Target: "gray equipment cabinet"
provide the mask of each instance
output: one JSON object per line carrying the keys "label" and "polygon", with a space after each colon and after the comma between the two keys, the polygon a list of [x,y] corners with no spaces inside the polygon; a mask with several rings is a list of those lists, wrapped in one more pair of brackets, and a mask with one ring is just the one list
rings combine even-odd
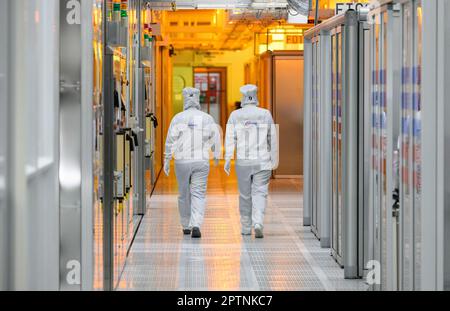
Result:
{"label": "gray equipment cabinet", "polygon": [[372,142],[370,176],[371,242],[370,257],[381,264],[381,276],[379,284],[375,284],[374,289],[389,290],[437,290],[448,289],[449,280],[449,243],[444,238],[449,236],[448,171],[445,164],[449,154],[448,121],[449,111],[445,102],[449,95],[448,90],[450,69],[448,60],[450,33],[449,24],[450,2],[443,0],[393,0],[380,2],[372,8],[368,18],[370,25],[370,77],[372,123],[371,132]]}
{"label": "gray equipment cabinet", "polygon": [[394,206],[395,201],[394,197],[396,186],[395,174],[396,170],[393,165],[394,158],[398,158],[397,143],[400,129],[397,121],[399,117],[399,105],[393,103],[400,103],[402,96],[400,88],[401,60],[401,38],[398,30],[401,26],[401,17],[397,6],[390,3],[382,4],[378,7],[373,7],[367,19],[370,25],[369,52],[370,57],[369,66],[370,101],[367,105],[371,115],[370,126],[370,135],[371,143],[369,170],[370,197],[369,202],[370,219],[369,230],[369,256],[374,262],[379,263],[381,268],[380,283],[375,282],[372,289],[392,289],[393,281],[386,281],[394,275],[394,255],[392,251],[394,244],[396,232]]}
{"label": "gray equipment cabinet", "polygon": [[366,13],[362,12],[349,11],[328,20],[305,33],[305,89],[305,127],[305,186],[305,215],[304,223],[310,223],[312,230],[321,241],[321,247],[331,247],[333,256],[342,267],[346,278],[357,278],[364,275],[363,269],[367,255],[367,226],[368,222],[366,173],[365,163],[368,147],[367,131],[364,120],[368,118],[364,103],[366,98],[365,71],[366,61],[364,52],[366,47],[365,41],[368,28],[366,22]]}

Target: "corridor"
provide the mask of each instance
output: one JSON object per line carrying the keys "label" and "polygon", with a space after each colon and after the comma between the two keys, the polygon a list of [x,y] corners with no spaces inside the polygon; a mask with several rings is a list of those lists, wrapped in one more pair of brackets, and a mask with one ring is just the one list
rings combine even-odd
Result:
{"label": "corridor", "polygon": [[177,186],[173,168],[170,177],[161,176],[154,194],[148,203],[149,209],[142,222],[130,252],[118,288],[120,290],[178,290],[182,291],[219,290],[367,290],[364,280],[345,280],[343,272],[330,255],[330,249],[320,248],[319,242],[312,234],[309,227],[302,227],[302,184],[300,180],[289,179],[272,181],[268,208],[266,214],[265,239],[256,241],[253,237],[242,237],[240,233],[237,184],[233,169],[232,176],[227,177],[221,165],[216,168],[212,167],[209,181],[207,211],[201,240],[192,240],[190,236],[184,237],[181,232],[177,207]]}

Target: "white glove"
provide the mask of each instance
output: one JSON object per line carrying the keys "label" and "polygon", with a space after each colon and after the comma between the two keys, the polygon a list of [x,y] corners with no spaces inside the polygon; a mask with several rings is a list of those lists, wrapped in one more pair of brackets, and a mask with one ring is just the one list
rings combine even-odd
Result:
{"label": "white glove", "polygon": [[214,165],[216,168],[219,164],[219,159],[214,159]]}
{"label": "white glove", "polygon": [[169,176],[170,172],[170,160],[165,160],[164,163],[164,173],[167,175],[165,176]]}
{"label": "white glove", "polygon": [[224,169],[227,175],[229,176],[231,171],[231,163],[228,159],[225,164],[225,165]]}

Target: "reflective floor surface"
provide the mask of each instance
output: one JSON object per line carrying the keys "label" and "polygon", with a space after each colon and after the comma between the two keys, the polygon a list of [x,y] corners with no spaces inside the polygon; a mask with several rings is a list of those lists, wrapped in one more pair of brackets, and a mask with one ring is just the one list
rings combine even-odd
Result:
{"label": "reflective floor surface", "polygon": [[331,257],[329,249],[321,249],[318,240],[314,237],[309,228],[302,225],[302,180],[272,180],[268,208],[266,212],[265,238],[257,241],[252,237],[242,237],[240,233],[237,182],[234,174],[229,177],[219,168],[211,168],[205,224],[202,229],[203,237],[200,241],[182,235],[177,208],[177,186],[173,169],[170,177],[161,176],[154,194],[148,203],[148,212],[142,222],[126,263],[119,285],[119,290],[295,290],[367,290],[364,280],[344,280],[343,271]]}

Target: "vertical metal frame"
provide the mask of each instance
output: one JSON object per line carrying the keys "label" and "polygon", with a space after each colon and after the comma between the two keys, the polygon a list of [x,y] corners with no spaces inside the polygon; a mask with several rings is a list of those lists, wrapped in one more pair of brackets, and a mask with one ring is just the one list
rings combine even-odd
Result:
{"label": "vertical metal frame", "polygon": [[366,117],[368,121],[369,128],[368,133],[370,148],[369,152],[368,181],[369,192],[368,193],[368,238],[369,242],[368,249],[368,260],[376,260],[376,232],[374,206],[374,174],[372,166],[373,160],[373,145],[372,138],[374,134],[373,131],[373,89],[372,90],[373,82],[374,54],[374,31],[375,33],[373,22],[374,17],[370,14],[368,17],[369,31],[369,35],[366,40],[366,45],[368,58],[368,67],[367,71],[368,79],[368,99],[366,103],[367,112]]}
{"label": "vertical metal frame", "polygon": [[[430,105],[430,99],[437,96],[436,91],[423,98],[424,86],[425,81],[430,81],[437,78],[426,78],[424,73],[426,68],[430,63],[424,60],[420,69],[419,64],[419,53],[426,54],[425,50],[430,50],[437,54],[436,49],[436,43],[425,46],[425,39],[423,39],[422,51],[418,51],[419,45],[417,41],[418,27],[417,6],[420,1],[412,0],[401,0],[399,4],[409,5],[411,10],[411,47],[402,46],[404,50],[410,51],[411,55],[410,59],[412,68],[407,68],[411,76],[408,80],[410,84],[409,89],[411,93],[410,98],[411,103],[405,102],[411,105],[409,115],[411,124],[406,135],[409,143],[408,172],[409,184],[407,184],[410,195],[410,223],[407,222],[406,213],[406,206],[403,206],[403,184],[401,181],[400,202],[400,229],[398,253],[398,261],[399,271],[398,288],[404,290],[416,290],[421,288],[421,284],[422,276],[421,272],[423,264],[422,259],[422,254],[427,246],[423,240],[423,230],[427,231],[425,235],[429,232],[431,227],[427,229],[422,227],[422,216],[424,197],[421,198],[421,188],[417,193],[418,187],[425,185],[430,185],[425,180],[424,176],[428,174],[422,164],[430,159],[422,157],[421,162],[418,168],[414,157],[416,152],[416,139],[420,139],[420,151],[425,150],[423,144],[425,140],[424,131],[427,126],[432,127],[437,124],[437,120],[432,123],[425,125],[423,117],[424,115],[423,108]],[[433,16],[432,10],[423,8],[422,12],[424,16],[431,17],[434,22],[437,18],[435,12]],[[415,104],[421,104],[421,110],[418,120],[417,118]],[[440,27],[436,29],[429,29],[434,34],[428,38],[432,41]],[[409,248],[405,247],[406,236],[409,236]],[[406,9],[402,5],[402,14],[404,21]],[[403,44],[405,44],[406,34],[403,28]],[[430,1],[432,7],[435,8],[436,4],[434,1]],[[437,138],[433,137],[426,143],[430,143]],[[419,131],[420,137],[416,137],[417,132],[414,131]],[[417,91],[421,93],[420,97],[417,96]],[[402,129],[402,140],[405,135]],[[404,147],[402,146],[400,154],[402,154]],[[434,175],[438,172],[430,170]],[[419,30],[423,32],[424,26]],[[403,111],[401,117],[404,118]],[[400,174],[404,175],[403,170]],[[421,59],[425,59],[424,55]],[[403,121],[399,121],[401,125]],[[420,172],[416,171],[420,168]],[[417,177],[416,173],[420,173]]]}
{"label": "vertical metal frame", "polygon": [[[441,133],[437,135],[439,144],[443,147],[443,150],[438,149],[439,155],[437,159],[438,179],[438,190],[437,213],[440,220],[437,224],[436,229],[437,233],[436,244],[438,248],[436,254],[437,274],[436,272],[437,283],[436,290],[450,290],[450,242],[445,238],[450,236],[450,171],[448,165],[448,160],[450,157],[450,125],[448,121],[450,118],[450,109],[448,103],[450,96],[450,60],[448,56],[450,53],[450,5],[449,1],[441,0],[437,4],[437,24],[439,29],[437,33],[438,41],[437,49],[438,75],[437,79],[438,81],[437,99],[438,109],[438,128]],[[428,287],[424,286],[425,277],[429,276],[425,270],[422,264],[421,289],[428,289]],[[422,4],[427,11],[423,11],[428,14],[428,8],[422,0]],[[424,25],[423,33],[428,33]],[[422,233],[425,229],[423,223],[422,225]],[[423,204],[423,211],[427,205]],[[425,285],[430,284],[427,279]],[[422,96],[427,96],[423,92]]]}
{"label": "vertical metal frame", "polygon": [[305,226],[311,226],[311,217],[312,175],[312,168],[311,164],[312,160],[312,131],[311,127],[312,127],[311,121],[312,117],[311,107],[312,103],[312,45],[310,39],[305,39],[304,46],[304,113],[304,179],[303,224]]}
{"label": "vertical metal frame", "polygon": [[82,230],[81,239],[81,259],[82,267],[81,274],[81,290],[89,291],[93,289],[94,259],[93,233],[94,223],[94,198],[93,194],[94,188],[93,172],[94,146],[93,137],[96,129],[93,126],[94,115],[93,110],[93,44],[93,30],[92,26],[93,0],[82,0],[81,5],[81,50],[82,54],[81,69],[81,142],[82,149],[81,162],[81,204],[82,208],[81,217],[81,226]]}
{"label": "vertical metal frame", "polygon": [[19,218],[25,218],[24,210],[27,206],[26,190],[27,191],[25,171],[25,146],[22,142],[24,137],[26,137],[25,130],[26,123],[24,114],[25,106],[18,90],[23,73],[23,69],[18,66],[20,62],[19,60],[22,56],[19,43],[15,41],[15,34],[24,30],[22,23],[18,17],[18,12],[23,10],[23,1],[9,1],[8,5],[9,23],[9,32],[8,37],[10,46],[8,50],[10,56],[8,69],[9,77],[9,81],[8,86],[9,90],[8,97],[9,102],[15,104],[8,107],[8,124],[11,130],[7,156],[9,163],[9,167],[7,173],[9,179],[8,186],[8,198],[10,223],[9,226],[10,231],[9,236],[9,262],[8,289],[12,290],[27,289],[27,281],[29,280],[26,275],[29,270],[26,259],[19,252],[21,247],[24,254],[27,254],[26,248],[29,242],[20,227],[21,223]]}
{"label": "vertical metal frame", "polygon": [[397,147],[397,141],[400,134],[400,113],[401,93],[401,86],[400,82],[401,74],[401,61],[402,51],[401,46],[402,42],[401,35],[401,21],[400,8],[397,6],[391,6],[387,11],[387,29],[383,29],[386,33],[387,46],[386,73],[386,104],[388,113],[387,116],[387,152],[386,159],[387,163],[386,168],[387,184],[386,215],[387,237],[386,235],[387,265],[386,270],[387,280],[386,289],[393,290],[397,289],[397,275],[396,271],[397,263],[397,242],[398,238],[395,234],[396,228],[396,222],[393,216],[393,211],[392,207],[394,203],[393,196],[394,186],[394,175],[393,166],[394,152]]}
{"label": "vertical metal frame", "polygon": [[[377,90],[374,89],[376,72],[376,58],[377,54],[376,49],[376,30],[379,17],[376,11],[369,16],[370,30],[369,46],[370,60],[370,95],[371,99],[368,106],[370,111],[370,120],[371,154],[371,165],[369,171],[369,209],[370,229],[369,227],[370,241],[369,258],[376,261],[381,262],[380,253],[381,248],[379,234],[379,216],[377,212],[379,207],[376,200],[379,199],[379,191],[376,183],[377,179],[375,169],[373,166],[375,164],[376,158],[373,142],[374,137],[378,135],[378,130],[375,126],[375,114],[374,107],[377,94],[376,95]],[[379,289],[380,285],[374,284],[373,289]]]}
{"label": "vertical metal frame", "polygon": [[359,130],[358,145],[359,143],[358,170],[358,178],[359,182],[358,197],[358,221],[359,225],[358,232],[358,275],[362,277],[365,273],[365,268],[366,264],[369,260],[370,236],[370,223],[369,198],[370,180],[369,176],[370,166],[370,153],[371,141],[370,130],[368,127],[371,121],[370,108],[370,48],[369,44],[370,40],[369,24],[366,22],[361,22],[359,26],[359,53],[358,57],[359,73],[359,104],[358,111],[359,125],[358,123]]}
{"label": "vertical metal frame", "polygon": [[422,180],[421,176],[422,164],[422,129],[421,108],[422,104],[421,97],[421,92],[422,50],[421,41],[423,36],[420,15],[422,11],[422,0],[415,0],[413,4],[415,18],[413,35],[414,39],[414,47],[413,93],[414,91],[412,108],[413,116],[413,125],[411,133],[413,138],[412,153],[412,163],[413,167],[412,171],[413,177],[413,181],[412,192],[414,196],[413,206],[414,218],[413,230],[414,234],[414,272],[413,283],[415,289],[419,289],[421,280],[420,276],[421,256],[421,230],[420,226],[421,222],[422,198]]}
{"label": "vertical metal frame", "polygon": [[138,109],[137,108],[138,130],[138,138],[140,145],[136,148],[137,156],[137,170],[136,174],[138,179],[137,182],[137,186],[138,206],[137,210],[139,215],[144,215],[146,211],[146,203],[145,170],[145,132],[141,129],[145,129],[145,85],[146,81],[145,76],[145,70],[140,66],[137,71],[139,75],[139,77],[137,81],[139,86],[139,95],[137,99]]}
{"label": "vertical metal frame", "polygon": [[[332,171],[332,178],[335,184],[332,184],[331,190],[332,194],[330,219],[331,227],[331,241],[330,245],[331,249],[331,255],[341,267],[343,267],[342,252],[342,237],[340,238],[339,234],[342,229],[342,217],[339,217],[339,209],[342,208],[342,200],[340,200],[340,195],[339,188],[342,182],[342,178],[338,179],[340,174],[339,165],[343,154],[339,155],[339,149],[338,145],[339,141],[339,103],[342,105],[343,100],[342,95],[343,84],[342,77],[343,73],[342,69],[344,64],[343,61],[343,39],[344,35],[342,31],[344,26],[340,25],[331,30],[331,57],[335,57],[336,64],[332,64],[335,68],[335,75],[334,79],[336,83],[336,90],[332,89],[332,92],[336,92],[335,97],[335,107],[331,108],[336,110],[331,112],[333,113],[336,119],[336,137],[333,137],[333,132],[331,138],[334,142],[336,149],[331,148],[333,162],[335,160],[335,177]],[[337,50],[333,51],[333,39]],[[332,118],[331,122],[334,122],[332,114]],[[338,88],[340,84],[341,89]],[[333,100],[331,104],[333,106]],[[332,170],[334,169],[332,165]]]}
{"label": "vertical metal frame", "polygon": [[[381,145],[381,139],[386,139],[386,200],[383,204],[382,193],[383,183],[377,189],[375,185],[376,178],[372,167],[369,171],[369,209],[368,222],[370,227],[368,240],[373,246],[368,251],[368,259],[374,259],[382,264],[382,284],[375,285],[373,289],[383,289],[392,290],[396,289],[397,283],[396,271],[398,264],[396,242],[398,238],[395,234],[397,225],[393,213],[392,207],[394,202],[392,197],[394,186],[393,155],[397,145],[400,123],[400,116],[399,112],[401,100],[401,58],[402,54],[401,21],[399,7],[388,4],[375,9],[370,16],[372,24],[377,23],[380,30],[379,37],[379,49],[377,55],[375,41],[375,25],[371,26],[370,51],[370,79],[374,79],[376,73],[380,81],[375,90],[373,80],[370,89],[372,100],[378,100],[380,112],[384,108],[380,105],[386,105],[386,124],[384,130],[381,123],[376,129],[371,130],[371,136],[376,135]],[[381,72],[375,72],[375,64],[378,60]],[[379,167],[383,158],[379,153],[377,160]],[[373,113],[373,104],[370,99],[367,103]],[[383,225],[383,211],[386,216],[386,221]],[[383,266],[383,258],[384,254],[387,259]],[[383,175],[377,179],[383,181]],[[378,152],[383,151],[379,146]],[[385,210],[381,207],[385,204]],[[374,58],[378,55],[378,59]]]}
{"label": "vertical metal frame", "polygon": [[320,32],[320,48],[319,52],[320,62],[320,90],[319,105],[320,147],[320,152],[318,160],[321,164],[319,172],[319,187],[317,190],[319,195],[318,202],[318,208],[320,211],[320,218],[317,220],[321,223],[319,227],[320,245],[324,248],[329,248],[331,239],[331,206],[332,186],[331,179],[332,131],[332,105],[331,98],[332,94],[331,87],[331,41],[330,32],[324,30]]}
{"label": "vertical metal frame", "polygon": [[[0,263],[0,290],[6,290],[10,288],[11,252],[10,242],[11,238],[9,225],[10,221],[10,206],[7,195],[8,185],[6,181],[8,180],[7,169],[6,163],[9,163],[7,156],[7,139],[9,136],[9,126],[8,122],[9,116],[8,112],[9,92],[9,87],[8,83],[9,77],[8,63],[9,57],[8,44],[2,44],[0,47]],[[0,42],[9,42],[9,0],[0,0]]]}
{"label": "vertical metal frame", "polygon": [[330,225],[331,165],[331,82],[329,78],[331,74],[331,45],[330,36],[328,31],[322,31],[311,39],[312,47],[312,62],[307,66],[311,66],[312,82],[308,82],[310,89],[306,92],[311,92],[309,111],[312,121],[310,125],[311,137],[310,136],[312,150],[310,154],[310,167],[310,175],[312,187],[309,189],[311,218],[310,221],[312,231],[320,241],[320,246],[326,248],[330,247]]}
{"label": "vertical metal frame", "polygon": [[[439,232],[442,228],[442,220],[438,220],[438,203],[445,203],[442,199],[445,192],[444,185],[440,186],[438,180],[444,181],[444,176],[440,171],[445,169],[444,161],[449,161],[440,156],[441,148],[446,145],[445,140],[445,127],[448,120],[445,120],[445,90],[448,86],[443,85],[444,71],[439,67],[439,63],[443,62],[446,56],[442,55],[445,38],[439,29],[445,25],[440,22],[436,22],[437,17],[444,18],[438,12],[437,0],[423,1],[423,31],[428,34],[423,38],[423,62],[422,99],[424,104],[422,113],[423,131],[422,148],[430,153],[423,160],[423,195],[422,200],[427,203],[423,205],[422,216],[422,271],[422,289],[430,290],[443,289],[438,279],[443,280],[442,275],[444,271],[439,266],[443,253],[438,250],[437,243],[441,242]],[[438,112],[442,112],[443,116],[439,116]]]}
{"label": "vertical metal frame", "polygon": [[[144,133],[146,119],[145,110],[145,90],[146,86],[145,71],[141,59],[141,47],[142,19],[142,11],[144,8],[143,4],[144,2],[140,0],[136,0],[137,22],[137,28],[136,53],[136,71],[135,104],[135,116],[138,122],[137,126],[139,145],[135,150],[137,168],[135,176],[136,176],[136,187],[135,188],[136,192],[137,206],[136,213],[143,216],[146,212],[146,187],[145,172],[146,168],[145,161],[145,131]],[[155,75],[154,70],[150,74]],[[151,96],[149,93],[147,96]]]}
{"label": "vertical metal frame", "polygon": [[[135,56],[134,54],[135,61],[134,66],[135,66],[134,70],[135,76],[134,78],[135,84],[134,88],[133,105],[134,116],[137,120],[136,112],[138,112],[142,97],[145,91],[143,88],[144,86],[142,81],[144,73],[141,67],[141,52],[140,45],[141,47],[142,25],[142,9],[143,9],[141,0],[134,0],[134,8],[136,11],[137,37],[135,41]],[[141,199],[139,195],[139,178],[138,174],[134,174],[134,187],[137,191],[134,193],[133,202],[134,206],[138,207],[134,212],[135,215],[141,214],[142,212],[140,208],[139,209]],[[134,155],[134,159],[137,167],[139,164],[139,156],[135,149]]]}
{"label": "vertical metal frame", "polygon": [[448,99],[450,95],[450,90],[448,86],[450,81],[450,62],[448,58],[450,51],[450,2],[443,0],[422,1],[423,19],[423,35],[422,66],[422,92],[421,96],[422,104],[422,150],[427,150],[427,156],[422,156],[422,202],[427,202],[421,206],[421,265],[420,272],[420,290],[450,290],[450,246],[448,239],[450,232],[450,196],[448,190],[450,186],[450,175],[448,167],[448,159],[450,155],[450,129],[448,121],[450,114]]}
{"label": "vertical metal frame", "polygon": [[318,239],[320,239],[320,223],[318,219],[320,219],[320,212],[318,202],[318,180],[319,176],[317,159],[318,155],[318,139],[320,134],[318,130],[318,107],[319,97],[318,88],[320,88],[319,72],[318,68],[321,62],[318,59],[318,50],[320,46],[320,41],[317,35],[311,39],[312,47],[312,81],[311,114],[311,142],[312,146],[311,169],[312,170],[311,179],[312,188],[311,191],[311,231],[315,234]]}
{"label": "vertical metal frame", "polygon": [[[80,0],[79,7],[67,1],[63,2],[60,7],[60,44],[61,48],[60,59],[61,90],[60,101],[60,241],[62,246],[60,253],[60,290],[91,290],[93,285],[93,148],[93,112],[92,107],[93,85],[92,70],[93,66],[92,27],[92,0]],[[80,15],[80,21],[70,21],[70,16]],[[72,272],[82,274],[75,277]]]}
{"label": "vertical metal frame", "polygon": [[60,105],[59,113],[60,119],[60,155],[59,159],[60,211],[60,244],[64,246],[60,250],[60,290],[81,290],[81,284],[66,277],[70,269],[80,269],[81,263],[81,138],[81,52],[80,44],[81,38],[81,24],[74,22],[69,23],[68,16],[72,8],[67,1],[62,1],[60,8]]}
{"label": "vertical metal frame", "polygon": [[[402,60],[402,88],[404,94],[402,100],[402,119],[405,119],[406,113],[406,120],[402,121],[402,129],[400,157],[401,161],[400,170],[402,177],[400,184],[400,232],[400,254],[399,261],[400,265],[399,282],[400,288],[404,290],[413,290],[414,286],[414,255],[415,251],[414,242],[414,210],[413,177],[412,162],[413,164],[412,147],[413,142],[412,135],[412,111],[414,91],[411,90],[413,83],[414,61],[415,48],[414,39],[414,31],[415,15],[413,5],[413,1],[403,1],[402,10],[403,21],[402,24],[402,50],[403,55]],[[403,170],[405,166],[403,162],[407,157],[407,171]],[[409,178],[407,184],[402,180],[405,175]],[[407,30],[408,26],[410,27],[409,34]],[[407,13],[410,10],[408,19]],[[405,45],[410,42],[410,46]],[[407,193],[409,197],[407,201]],[[409,5],[409,8],[404,7]],[[410,63],[408,67],[408,60]]]}
{"label": "vertical metal frame", "polygon": [[342,187],[343,191],[343,252],[344,274],[345,278],[354,278],[358,277],[358,255],[357,251],[358,239],[358,61],[354,61],[358,59],[358,17],[356,12],[349,10],[346,14],[346,21],[344,27],[344,62],[343,99],[344,105],[342,109],[343,117],[343,183]]}
{"label": "vertical metal frame", "polygon": [[109,33],[107,25],[107,10],[106,1],[103,4],[103,22],[102,26],[103,30],[103,93],[103,107],[104,111],[103,126],[103,174],[104,185],[103,208],[103,276],[104,290],[109,291],[114,289],[114,210],[114,190],[115,150],[115,133],[113,125],[115,120],[114,109],[114,101],[113,58],[113,52],[108,45],[108,37]]}
{"label": "vertical metal frame", "polygon": [[[156,96],[157,92],[156,88],[157,82],[157,67],[156,60],[157,48],[156,44],[152,44],[151,55],[152,53],[152,59],[154,60],[151,64],[151,86],[150,90],[151,102],[151,110],[155,115],[155,117],[158,117]],[[158,178],[161,171],[156,171],[156,161],[155,154],[157,146],[156,142],[158,137],[157,136],[158,130],[156,129],[152,131],[151,138],[152,144],[151,142],[151,147],[154,152],[151,159],[150,166],[152,178],[152,192],[154,189],[155,183]],[[162,117],[156,121],[158,121],[158,127],[162,127]],[[163,146],[164,142],[162,135],[160,135],[161,143],[161,147]],[[161,157],[162,155],[162,148],[161,151]],[[161,107],[161,113],[163,110]]]}

